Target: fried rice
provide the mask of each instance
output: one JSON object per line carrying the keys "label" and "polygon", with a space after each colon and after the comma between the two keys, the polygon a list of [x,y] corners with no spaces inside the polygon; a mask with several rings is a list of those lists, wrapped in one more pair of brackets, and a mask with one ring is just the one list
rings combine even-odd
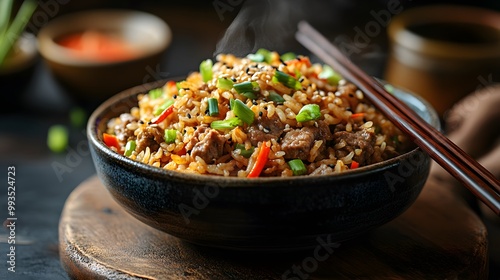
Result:
{"label": "fried rice", "polygon": [[230,54],[219,54],[214,62],[205,59],[200,65],[200,71],[190,73],[183,81],[168,81],[163,87],[138,96],[138,104],[128,112],[109,121],[108,129],[103,138],[110,148],[134,160],[163,169],[202,174],[245,177],[316,175],[338,173],[383,161],[409,150],[409,141],[392,123],[364,98],[364,94],[356,86],[340,77],[334,70],[325,65],[311,63],[307,56],[280,55],[276,52],[260,50],[256,53],[240,58]]}

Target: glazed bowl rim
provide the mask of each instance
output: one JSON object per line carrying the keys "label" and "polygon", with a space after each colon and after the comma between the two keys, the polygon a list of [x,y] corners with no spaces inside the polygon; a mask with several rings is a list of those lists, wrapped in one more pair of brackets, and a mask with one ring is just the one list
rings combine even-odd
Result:
{"label": "glazed bowl rim", "polygon": [[[424,153],[418,146],[407,152],[384,161],[335,174],[282,177],[274,176],[272,177],[242,178],[234,176],[223,177],[225,176],[190,173],[164,169],[133,160],[109,149],[99,137],[97,133],[101,115],[109,110],[113,106],[131,98],[150,89],[162,86],[167,81],[172,79],[158,81],[152,82],[130,88],[112,96],[95,109],[89,118],[87,125],[87,136],[90,144],[118,164],[135,170],[140,173],[157,178],[161,177],[172,179],[185,180],[189,182],[211,182],[215,183],[219,186],[230,187],[253,187],[263,185],[267,187],[277,187],[284,184],[272,185],[278,182],[282,183],[287,181],[290,185],[300,185],[310,183],[311,179],[320,180],[335,181],[348,179],[362,175],[367,175],[388,169],[407,158],[420,152]],[[439,129],[440,125],[438,115],[432,106],[425,99],[414,93],[396,88],[402,94],[409,95],[419,102],[428,110],[430,120],[432,125]]]}
{"label": "glazed bowl rim", "polygon": [[[137,10],[123,9],[96,9],[74,12],[63,15],[52,20],[43,27],[37,36],[37,41],[40,54],[46,59],[64,65],[75,67],[89,67],[119,65],[142,60],[160,53],[170,46],[172,39],[172,32],[170,26],[163,20],[159,17],[150,13]],[[145,44],[141,45],[139,54],[129,59],[113,61],[106,61],[81,59],[73,55],[64,47],[55,42],[55,38],[62,35],[84,30],[86,28],[96,28],[105,24],[101,21],[92,21],[89,23],[83,19],[87,17],[109,18],[111,23],[114,20],[123,22],[119,25],[115,23],[110,25],[120,30],[125,30],[130,29],[132,25],[123,23],[132,20],[136,21],[141,17],[141,28],[146,25],[154,27],[155,31],[154,34],[158,37]],[[67,23],[76,23],[76,26],[67,26]]]}

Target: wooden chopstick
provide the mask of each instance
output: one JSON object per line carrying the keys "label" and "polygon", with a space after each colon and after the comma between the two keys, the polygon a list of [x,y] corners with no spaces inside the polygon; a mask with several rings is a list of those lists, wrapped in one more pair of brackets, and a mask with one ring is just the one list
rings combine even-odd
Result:
{"label": "wooden chopstick", "polygon": [[363,91],[365,96],[390,120],[434,160],[458,180],[493,211],[500,216],[500,182],[492,174],[476,161],[435,128],[426,122],[405,104],[388,92],[382,84],[355,65],[322,35],[307,22],[303,21],[299,23],[296,38],[299,42]]}

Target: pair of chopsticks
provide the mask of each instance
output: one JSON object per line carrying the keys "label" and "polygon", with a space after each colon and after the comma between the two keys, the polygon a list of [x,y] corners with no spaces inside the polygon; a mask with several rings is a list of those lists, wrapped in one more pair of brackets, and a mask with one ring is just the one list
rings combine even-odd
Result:
{"label": "pair of chopsticks", "polygon": [[423,150],[429,154],[432,159],[458,180],[493,211],[500,216],[500,182],[487,170],[456,145],[439,131],[426,122],[405,104],[384,89],[383,85],[356,66],[337,48],[308,23],[303,21],[299,23],[296,38],[301,44],[337,71],[345,78],[350,81],[363,91],[365,96],[392,122]]}

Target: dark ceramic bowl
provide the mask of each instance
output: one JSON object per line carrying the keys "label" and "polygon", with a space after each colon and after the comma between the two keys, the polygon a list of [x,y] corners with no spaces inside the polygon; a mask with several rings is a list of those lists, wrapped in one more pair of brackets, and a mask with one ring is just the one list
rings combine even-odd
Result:
{"label": "dark ceramic bowl", "polygon": [[[136,218],[150,226],[187,241],[200,245],[241,250],[293,250],[318,246],[318,237],[331,243],[349,239],[388,222],[398,216],[414,202],[427,179],[430,166],[430,158],[418,148],[395,158],[376,164],[349,171],[338,175],[304,176],[289,178],[264,178],[248,179],[189,174],[155,168],[129,159],[107,148],[101,136],[109,119],[127,111],[137,103],[137,94],[162,85],[158,82],[133,88],[116,95],[97,108],[90,118],[87,130],[91,152],[99,177],[117,202]],[[439,122],[435,112],[427,103],[418,97],[398,90],[394,93],[416,110],[425,119],[437,127]]]}

